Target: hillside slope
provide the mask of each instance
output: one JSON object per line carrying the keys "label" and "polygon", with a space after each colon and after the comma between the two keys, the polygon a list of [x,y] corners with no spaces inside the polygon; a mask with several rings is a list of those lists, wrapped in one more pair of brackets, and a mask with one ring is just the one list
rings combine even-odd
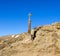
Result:
{"label": "hillside slope", "polygon": [[[0,38],[0,56],[60,56],[60,23],[58,22],[59,23],[50,24],[52,25],[39,26],[35,28],[32,30],[31,29],[31,34],[30,36],[27,32],[25,33],[20,34],[5,36]],[[32,40],[31,38],[32,36]]]}

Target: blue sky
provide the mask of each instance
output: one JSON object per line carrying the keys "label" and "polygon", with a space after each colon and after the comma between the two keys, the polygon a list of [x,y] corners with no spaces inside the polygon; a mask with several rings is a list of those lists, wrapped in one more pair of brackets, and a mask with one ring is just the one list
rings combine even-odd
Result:
{"label": "blue sky", "polygon": [[54,22],[60,22],[60,0],[0,0],[0,36],[14,34],[16,34],[24,32],[28,31],[27,30],[27,25],[28,17],[28,13],[31,12],[32,13],[31,20],[31,25],[32,23],[31,27],[33,28],[37,26],[42,25],[50,24]]}

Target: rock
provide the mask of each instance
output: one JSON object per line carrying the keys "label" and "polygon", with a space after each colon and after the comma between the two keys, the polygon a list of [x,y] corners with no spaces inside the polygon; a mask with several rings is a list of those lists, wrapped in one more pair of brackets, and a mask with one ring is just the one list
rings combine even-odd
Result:
{"label": "rock", "polygon": [[14,35],[11,36],[12,38],[16,36]]}
{"label": "rock", "polygon": [[52,26],[43,26],[42,29],[44,31],[51,31],[49,32],[54,31],[54,27]]}
{"label": "rock", "polygon": [[6,47],[6,45],[4,44],[0,44],[0,50]]}
{"label": "rock", "polygon": [[[39,26],[31,30],[31,35],[26,32],[26,33],[19,34],[7,36],[4,37],[6,38],[2,37],[4,38],[0,38],[0,56],[60,56],[60,23],[54,23],[54,24],[42,26]],[[31,39],[33,36],[34,40]],[[8,45],[10,46],[7,46]]]}

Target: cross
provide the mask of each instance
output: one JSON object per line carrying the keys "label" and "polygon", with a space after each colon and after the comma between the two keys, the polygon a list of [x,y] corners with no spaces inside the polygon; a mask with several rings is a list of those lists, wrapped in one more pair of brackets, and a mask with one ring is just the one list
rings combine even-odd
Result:
{"label": "cross", "polygon": [[28,15],[30,21],[30,18],[32,14],[30,13]]}

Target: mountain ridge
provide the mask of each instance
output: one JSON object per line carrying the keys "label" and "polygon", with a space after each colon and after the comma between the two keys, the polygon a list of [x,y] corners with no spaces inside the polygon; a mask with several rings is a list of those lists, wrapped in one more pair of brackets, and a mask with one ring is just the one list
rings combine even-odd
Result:
{"label": "mountain ridge", "polygon": [[43,26],[38,26],[31,30],[31,35],[27,34],[29,33],[27,32],[21,34],[11,35],[5,36],[2,38],[0,38],[0,56],[60,56],[60,22],[56,22],[58,23],[55,23]]}

